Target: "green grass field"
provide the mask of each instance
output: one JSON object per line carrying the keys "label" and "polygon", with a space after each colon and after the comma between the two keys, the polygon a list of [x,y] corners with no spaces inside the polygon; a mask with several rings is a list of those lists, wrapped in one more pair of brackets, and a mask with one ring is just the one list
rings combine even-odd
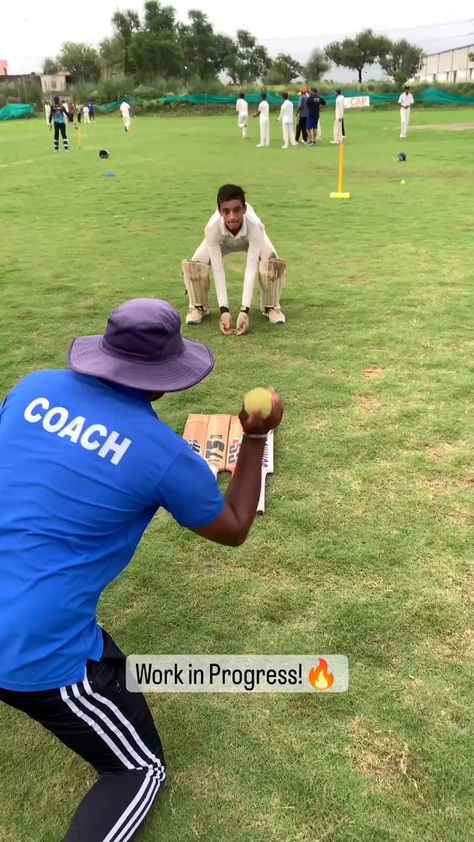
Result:
{"label": "green grass field", "polygon": [[[283,304],[288,326],[273,329],[259,313],[256,291],[249,335],[237,338],[218,334],[216,309],[203,327],[184,332],[209,343],[216,355],[215,373],[192,392],[166,397],[156,405],[161,418],[182,433],[188,412],[235,412],[249,386],[274,383],[287,403],[284,423],[276,435],[275,474],[267,483],[267,514],[256,522],[247,544],[237,550],[212,545],[181,529],[162,511],[147,531],[132,565],[104,594],[99,618],[125,651],[137,653],[342,653],[350,658],[350,691],[344,695],[204,695],[148,696],[169,760],[169,782],[140,839],[173,842],[465,842],[474,832],[472,808],[472,640],[472,544],[474,474],[472,469],[473,295],[472,131],[414,130],[415,125],[472,122],[472,111],[458,109],[413,111],[410,138],[401,145],[397,110],[346,115],[346,187],[352,195],[350,202],[329,201],[329,191],[337,189],[337,148],[329,145],[333,114],[323,116],[323,146],[282,151],[280,128],[272,118],[272,149],[257,149],[258,120],[251,123],[251,142],[241,142],[234,117],[136,118],[133,135],[125,135],[118,118],[103,118],[83,129],[83,149],[70,129],[71,152],[54,156],[44,119],[0,125],[0,164],[2,395],[32,368],[64,367],[68,344],[76,335],[101,332],[111,308],[129,297],[164,297],[186,313],[179,262],[199,244],[220,183],[240,182],[289,268]],[[75,807],[93,781],[94,772],[33,723],[4,706],[0,708],[1,842],[57,842],[64,834]],[[240,301],[244,257],[228,259],[228,282],[235,315]],[[98,160],[101,146],[112,152],[110,161]],[[409,157],[403,165],[394,159],[402,148]]]}

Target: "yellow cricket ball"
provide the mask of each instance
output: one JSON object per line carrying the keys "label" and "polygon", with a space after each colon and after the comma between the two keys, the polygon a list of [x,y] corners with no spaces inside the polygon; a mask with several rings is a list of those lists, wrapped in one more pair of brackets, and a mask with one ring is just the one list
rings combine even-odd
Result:
{"label": "yellow cricket ball", "polygon": [[244,408],[249,416],[253,412],[259,411],[264,419],[271,414],[272,408],[272,393],[269,389],[261,387],[256,387],[245,394],[244,399]]}
{"label": "yellow cricket ball", "polygon": [[399,182],[403,185],[407,184],[406,183],[405,179],[403,179]]}

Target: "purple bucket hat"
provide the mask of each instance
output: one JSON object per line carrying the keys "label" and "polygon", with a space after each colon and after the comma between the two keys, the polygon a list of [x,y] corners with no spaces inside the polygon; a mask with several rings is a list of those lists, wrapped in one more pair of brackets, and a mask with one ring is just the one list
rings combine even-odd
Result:
{"label": "purple bucket hat", "polygon": [[157,299],[134,299],[124,303],[111,312],[104,335],[76,337],[69,348],[68,361],[71,369],[79,373],[96,376],[124,386],[155,392],[174,392],[188,389],[203,380],[213,369],[214,361],[212,353],[205,344],[181,338],[181,320],[179,314],[168,302]]}

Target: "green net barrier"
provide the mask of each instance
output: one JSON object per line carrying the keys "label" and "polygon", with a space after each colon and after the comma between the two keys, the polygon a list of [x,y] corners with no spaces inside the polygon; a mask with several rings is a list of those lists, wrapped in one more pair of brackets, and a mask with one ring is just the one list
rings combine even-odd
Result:
{"label": "green net barrier", "polygon": [[[172,95],[151,99],[143,99],[131,96],[127,97],[127,101],[132,105],[169,105],[180,104],[218,106],[234,106],[237,98],[235,94],[229,95],[207,94],[195,94],[178,96]],[[474,96],[463,95],[433,87],[429,87],[415,93],[416,103],[435,105],[469,105],[474,104]],[[370,104],[374,106],[393,103],[397,104],[399,95],[397,92],[381,93],[366,91],[343,89],[344,96],[348,98],[366,96],[370,96]],[[118,109],[122,100],[118,100],[104,105],[96,105],[97,110],[104,113],[108,113]],[[270,90],[267,94],[267,100],[271,106],[279,106],[282,101],[281,95]],[[261,94],[257,92],[246,95],[246,100],[251,105],[260,103]],[[334,105],[336,96],[335,94],[322,94],[328,105]],[[296,105],[300,99],[297,95],[289,98]]]}
{"label": "green net barrier", "polygon": [[[145,99],[133,96],[126,96],[127,101],[132,105],[147,107],[154,106],[167,106],[180,105],[217,107],[222,106],[235,107],[237,94],[201,94],[175,96],[171,95],[152,99]],[[455,92],[434,87],[428,87],[414,92],[415,104],[426,105],[445,105],[468,106],[474,104],[474,96],[462,95]],[[344,96],[348,98],[366,96],[370,96],[370,105],[375,107],[388,104],[396,104],[399,96],[398,92],[380,93],[368,91],[352,90],[343,88]],[[35,106],[31,104],[22,104],[10,103],[0,109],[0,120],[8,120],[35,116]],[[118,110],[123,99],[103,104],[95,104],[96,111],[107,114]],[[282,101],[281,94],[269,90],[267,97],[270,106],[280,106]],[[246,99],[250,105],[257,105],[261,98],[260,92],[247,94]],[[334,105],[336,94],[321,94],[328,105]],[[299,101],[299,96],[295,95],[289,98],[296,106]]]}
{"label": "green net barrier", "polygon": [[34,105],[30,104],[8,104],[1,108],[0,109],[0,121],[6,120],[26,118],[36,116],[36,110]]}

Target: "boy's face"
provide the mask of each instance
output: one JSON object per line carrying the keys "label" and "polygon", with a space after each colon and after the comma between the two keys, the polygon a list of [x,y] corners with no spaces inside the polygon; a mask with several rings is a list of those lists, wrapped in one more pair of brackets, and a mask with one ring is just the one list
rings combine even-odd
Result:
{"label": "boy's face", "polygon": [[239,199],[232,199],[221,203],[219,210],[220,214],[223,218],[226,226],[233,234],[237,233],[240,229],[242,225],[244,215],[246,212],[246,205],[243,205]]}

